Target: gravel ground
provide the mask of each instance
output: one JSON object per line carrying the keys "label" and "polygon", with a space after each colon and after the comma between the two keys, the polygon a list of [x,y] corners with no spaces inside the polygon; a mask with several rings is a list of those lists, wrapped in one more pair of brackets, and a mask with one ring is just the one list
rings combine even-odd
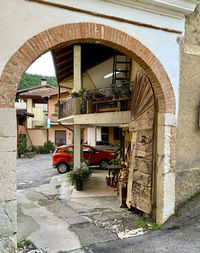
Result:
{"label": "gravel ground", "polygon": [[52,155],[50,154],[44,154],[46,155],[39,154],[41,155],[36,155],[32,158],[23,158],[17,159],[17,166],[16,170],[17,174],[17,189],[25,189],[27,188],[40,186],[40,185],[48,183],[51,177],[58,174],[57,170],[52,167]]}

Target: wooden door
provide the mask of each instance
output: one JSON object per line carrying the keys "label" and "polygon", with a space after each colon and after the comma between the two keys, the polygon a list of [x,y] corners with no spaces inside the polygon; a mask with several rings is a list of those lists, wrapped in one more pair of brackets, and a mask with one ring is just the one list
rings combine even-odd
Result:
{"label": "wooden door", "polygon": [[152,211],[152,197],[153,177],[154,179],[153,171],[154,149],[154,141],[155,119],[155,98],[151,83],[147,75],[143,72],[139,72],[136,76],[134,82],[132,97],[132,105],[131,109],[132,119],[130,123],[130,127],[129,131],[132,131],[131,150],[131,159],[129,171],[127,198],[126,202],[128,207],[134,207],[146,213],[150,214]]}

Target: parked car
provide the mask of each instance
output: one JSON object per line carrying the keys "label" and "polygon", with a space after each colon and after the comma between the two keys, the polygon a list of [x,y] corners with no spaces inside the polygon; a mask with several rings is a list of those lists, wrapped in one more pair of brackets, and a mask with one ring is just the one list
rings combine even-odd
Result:
{"label": "parked car", "polygon": [[96,144],[96,146],[94,146],[98,149],[99,149],[103,150],[101,149],[105,150],[109,149],[110,150],[117,151],[121,148],[120,147],[119,145],[114,145],[106,141],[97,141]]}
{"label": "parked car", "polygon": [[[99,150],[95,148],[88,145],[83,145],[83,155],[85,160],[88,160],[90,166],[91,165],[99,165],[101,169],[106,169],[111,161],[113,159],[117,157],[117,153],[113,151],[107,150]],[[70,170],[70,167],[73,163],[73,155],[74,149],[73,145],[69,145],[59,146],[55,151],[52,157],[53,163],[53,167],[57,169],[59,173],[64,173]]]}

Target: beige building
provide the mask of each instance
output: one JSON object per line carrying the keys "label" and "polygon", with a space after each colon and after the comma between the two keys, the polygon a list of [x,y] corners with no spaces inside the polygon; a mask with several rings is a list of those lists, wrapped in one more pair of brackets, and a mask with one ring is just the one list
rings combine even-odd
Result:
{"label": "beige building", "polygon": [[[17,91],[17,98],[25,102],[26,107],[26,111],[29,116],[27,116],[25,121],[17,123],[18,130],[18,134],[26,134],[27,138],[27,146],[41,146],[48,140],[52,141],[55,145],[72,144],[73,132],[72,126],[68,124],[59,125],[57,121],[58,119],[58,89],[46,83],[46,79],[43,79],[39,85],[32,88],[25,89]],[[61,89],[60,94],[60,99],[66,99],[69,93],[66,89]],[[48,114],[50,118],[50,128],[47,127]],[[16,106],[22,105],[24,103],[17,103]],[[30,115],[28,114],[32,114],[32,118]]]}
{"label": "beige building", "polygon": [[[1,59],[0,64],[0,116],[1,120],[0,129],[0,168],[0,207],[1,237],[0,252],[14,252],[16,245],[16,179],[15,171],[16,149],[16,112],[14,108],[15,97],[17,86],[24,72],[37,58],[48,51],[52,51],[57,68],[58,81],[61,86],[73,88],[77,93],[83,86],[87,90],[96,89],[105,89],[108,84],[112,87],[108,76],[120,73],[123,68],[113,69],[112,58],[120,53],[131,60],[131,76],[129,80],[134,80],[135,87],[132,92],[131,107],[116,96],[113,105],[113,111],[106,111],[105,101],[94,101],[86,103],[88,107],[81,106],[79,97],[64,101],[63,106],[65,113],[69,110],[64,105],[71,103],[74,111],[61,117],[60,122],[74,124],[74,135],[76,154],[80,153],[80,142],[82,126],[89,127],[121,127],[124,131],[124,137],[131,133],[131,153],[127,204],[152,215],[158,224],[162,224],[174,213],[175,205],[199,191],[199,145],[200,141],[198,120],[199,94],[199,73],[198,69],[199,61],[199,7],[196,0],[178,0],[174,1],[158,0],[97,0],[73,1],[63,0],[39,1],[35,0],[25,1],[2,0],[0,4],[1,9],[0,26],[1,37],[0,50]],[[66,66],[71,62],[68,70]],[[142,74],[137,72],[142,69]]]}

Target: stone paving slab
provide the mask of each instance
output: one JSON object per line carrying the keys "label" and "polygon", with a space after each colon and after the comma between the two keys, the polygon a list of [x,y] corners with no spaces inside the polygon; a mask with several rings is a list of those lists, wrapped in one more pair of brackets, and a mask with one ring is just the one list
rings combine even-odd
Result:
{"label": "stone paving slab", "polygon": [[97,226],[93,224],[89,223],[84,223],[86,224],[79,224],[75,226],[72,226],[71,229],[78,237],[81,245],[83,247],[98,243],[101,243],[110,241],[114,241],[118,239],[117,235],[105,229],[100,226]]}
{"label": "stone paving slab", "polygon": [[63,219],[70,225],[73,225],[83,223],[87,223],[91,222],[91,219],[87,218],[89,217],[80,216],[76,216],[78,217],[67,218]]}

